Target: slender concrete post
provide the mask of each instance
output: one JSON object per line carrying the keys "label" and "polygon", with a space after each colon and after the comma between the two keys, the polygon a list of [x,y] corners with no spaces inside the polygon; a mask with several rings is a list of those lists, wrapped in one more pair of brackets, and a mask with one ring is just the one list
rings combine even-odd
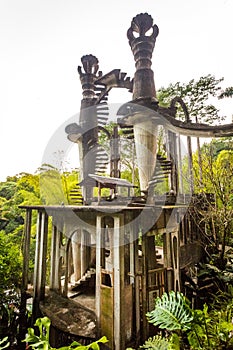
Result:
{"label": "slender concrete post", "polygon": [[24,237],[23,256],[23,270],[22,283],[22,287],[23,291],[27,291],[28,279],[29,259],[30,249],[31,228],[32,211],[31,209],[27,209],[26,214]]}
{"label": "slender concrete post", "polygon": [[60,266],[60,251],[59,253],[60,247],[60,233],[58,230],[57,226],[53,225],[52,228],[51,248],[51,260],[50,279],[50,289],[59,291],[61,288],[60,274],[59,270]]}
{"label": "slender concrete post", "polygon": [[174,275],[174,291],[180,291],[181,287],[180,278],[180,258],[179,260],[180,252],[179,231],[178,228],[177,230],[171,233],[172,245],[172,259]]}
{"label": "slender concrete post", "polygon": [[39,306],[39,302],[44,299],[45,294],[46,272],[46,257],[47,253],[48,219],[48,214],[44,211],[38,211],[37,224],[36,247],[35,260],[34,277],[34,281],[33,310],[33,314],[35,318],[38,316]]}
{"label": "slender concrete post", "polygon": [[114,216],[114,226],[113,249],[113,264],[114,268],[113,270],[114,292],[114,340],[115,346],[114,350],[121,350],[125,348],[124,319],[123,313],[124,307],[124,299],[123,295],[124,281],[124,252],[123,239],[122,235],[123,233],[121,229],[121,219],[122,219],[121,215],[116,215],[118,216]]}
{"label": "slender concrete post", "polygon": [[42,215],[41,235],[41,247],[40,254],[41,270],[40,275],[41,273],[41,282],[40,299],[43,300],[45,295],[46,274],[46,263],[47,249],[48,229],[48,216],[46,212],[43,212]]}
{"label": "slender concrete post", "polygon": [[180,133],[178,136],[178,167],[179,183],[179,193],[177,194],[184,194],[183,176],[182,161],[182,155],[181,140]]}
{"label": "slender concrete post", "polygon": [[41,228],[42,212],[40,211],[38,211],[37,216],[37,223],[36,242],[35,255],[34,274],[34,280],[33,284],[34,292],[34,297],[33,295],[34,301],[37,297],[38,299],[38,295],[40,288],[40,261],[39,261],[41,246]]}
{"label": "slender concrete post", "polygon": [[[19,333],[19,339],[21,340],[25,339],[28,324],[27,323],[26,311],[27,297],[26,293],[28,286],[28,277],[29,261],[30,247],[31,229],[32,209],[27,209],[26,214],[25,224],[24,231],[23,254],[23,267],[22,280],[21,293],[20,312]],[[25,349],[25,343],[20,342],[19,347],[21,349]]]}
{"label": "slender concrete post", "polygon": [[148,293],[147,289],[148,283],[148,265],[147,246],[147,238],[146,234],[143,234],[142,237],[142,328],[143,326],[142,333],[143,341],[145,341],[148,337],[148,322],[146,316],[146,314],[148,310]]}
{"label": "slender concrete post", "polygon": [[73,258],[74,274],[74,278],[75,282],[79,280],[81,277],[81,252],[80,235],[80,231],[77,231],[73,234],[72,239],[72,252]]}
{"label": "slender concrete post", "polygon": [[194,184],[193,171],[193,167],[192,152],[192,148],[191,137],[189,136],[187,136],[187,140],[188,156],[188,165],[189,173],[190,187],[190,191],[192,195],[194,191]]}
{"label": "slender concrete post", "polygon": [[138,236],[139,234],[138,230],[139,230],[138,226],[137,226],[134,221],[130,226],[130,283],[135,285],[134,286],[134,323],[136,339],[135,340],[135,346],[139,347],[140,337],[140,280],[141,276],[139,274],[140,269],[139,262]]}
{"label": "slender concrete post", "polygon": [[176,134],[168,130],[167,134],[168,144],[168,159],[170,159],[172,163],[171,175],[170,180],[170,190],[174,191],[174,192],[177,196],[178,190],[178,186],[179,188],[178,181],[178,173],[177,175],[178,163],[177,144],[177,138]]}
{"label": "slender concrete post", "polygon": [[135,282],[135,245],[134,240],[135,234],[134,229],[134,225],[131,225],[130,236],[129,250],[130,258],[130,284],[134,284]]}
{"label": "slender concrete post", "polygon": [[97,328],[99,332],[99,337],[101,334],[100,326],[101,306],[101,255],[102,249],[101,245],[102,243],[102,217],[101,215],[97,215],[96,222],[96,310],[97,324]]}
{"label": "slender concrete post", "polygon": [[89,234],[83,229],[81,229],[81,246],[80,250],[81,256],[81,277],[85,274],[88,267],[88,266],[89,260],[88,262],[89,254],[88,244],[90,244],[90,242],[88,240],[87,234]]}

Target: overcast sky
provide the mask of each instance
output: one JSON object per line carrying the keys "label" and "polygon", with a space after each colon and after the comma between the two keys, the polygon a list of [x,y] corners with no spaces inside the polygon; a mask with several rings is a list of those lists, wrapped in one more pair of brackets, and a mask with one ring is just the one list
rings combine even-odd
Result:
{"label": "overcast sky", "polygon": [[[41,164],[46,147],[54,138],[55,131],[79,112],[81,95],[81,89],[77,69],[82,55],[91,53],[98,57],[101,70],[106,73],[115,68],[120,68],[133,78],[134,72],[134,61],[126,36],[127,31],[134,16],[142,12],[147,12],[152,16],[160,31],[156,43],[153,58],[153,66],[156,88],[180,81],[185,82],[204,75],[213,74],[218,78],[225,77],[224,86],[233,86],[233,52],[232,48],[233,36],[233,0],[127,0],[121,1],[101,0],[97,1],[59,0],[0,0],[0,85],[1,101],[0,105],[1,121],[1,135],[0,139],[1,161],[0,182],[8,175],[13,175],[23,171],[34,173]],[[233,98],[226,101],[218,102],[223,114],[233,115]],[[123,103],[129,98],[125,94],[112,94],[112,102]]]}

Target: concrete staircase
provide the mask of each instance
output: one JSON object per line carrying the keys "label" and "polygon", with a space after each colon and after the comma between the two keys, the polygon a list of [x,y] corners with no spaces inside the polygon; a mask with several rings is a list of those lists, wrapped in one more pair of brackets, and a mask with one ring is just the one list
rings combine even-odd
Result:
{"label": "concrete staircase", "polygon": [[83,276],[77,281],[71,281],[71,282],[68,295],[69,298],[74,298],[78,296],[78,295],[86,292],[91,289],[94,289],[95,287],[95,282],[96,272],[95,268],[89,268]]}

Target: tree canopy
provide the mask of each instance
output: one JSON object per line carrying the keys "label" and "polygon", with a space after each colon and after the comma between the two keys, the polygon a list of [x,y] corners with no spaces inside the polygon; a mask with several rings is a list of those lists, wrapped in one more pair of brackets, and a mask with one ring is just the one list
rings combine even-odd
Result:
{"label": "tree canopy", "polygon": [[[223,78],[217,79],[213,75],[209,74],[208,75],[201,77],[197,80],[192,79],[187,83],[182,83],[178,82],[174,84],[170,84],[167,88],[162,87],[158,91],[157,97],[161,105],[168,106],[172,98],[174,98],[178,96],[182,98],[188,108],[190,120],[194,122],[199,122],[212,124],[221,123],[225,118],[225,116],[221,116],[219,109],[215,107],[212,103],[213,98],[215,98],[219,96],[221,89],[220,83],[223,81]],[[178,108],[178,116],[181,120],[185,118],[184,114],[181,108]]]}

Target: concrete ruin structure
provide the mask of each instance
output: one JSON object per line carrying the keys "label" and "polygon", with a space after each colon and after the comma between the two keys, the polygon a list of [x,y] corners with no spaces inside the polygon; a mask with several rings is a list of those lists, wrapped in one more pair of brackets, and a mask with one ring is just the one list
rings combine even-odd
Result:
{"label": "concrete ruin structure", "polygon": [[[47,315],[51,320],[53,327],[52,337],[55,345],[62,344],[63,340],[76,339],[87,343],[104,335],[108,337],[107,349],[122,350],[129,346],[137,346],[149,337],[154,330],[150,328],[146,318],[146,313],[154,308],[154,299],[169,290],[188,292],[189,283],[186,277],[203,255],[201,242],[200,225],[196,224],[192,207],[194,203],[194,188],[192,178],[192,152],[191,137],[230,136],[233,132],[232,124],[219,127],[192,123],[189,119],[187,108],[179,97],[173,100],[168,108],[161,107],[157,101],[153,72],[151,68],[153,51],[159,31],[151,16],[146,13],[134,17],[127,32],[128,41],[134,57],[136,70],[133,80],[117,68],[106,74],[99,71],[98,59],[93,54],[81,57],[82,67],[78,67],[83,93],[81,102],[80,117],[77,123],[67,125],[65,130],[70,141],[78,144],[80,159],[80,182],[72,194],[73,204],[48,206],[23,206],[26,212],[25,224],[24,261],[21,310],[25,310],[28,296],[33,298],[33,319],[41,315]],[[135,150],[134,171],[138,171],[139,186],[122,177],[120,146],[123,140],[129,140]],[[115,124],[108,122],[108,96],[114,88],[127,89],[132,95],[132,100],[121,105],[118,110]],[[189,169],[188,194],[183,188],[182,165],[181,134],[188,149]],[[32,248],[32,217],[37,214],[34,275],[31,281],[28,273],[28,264],[30,252]],[[181,121],[176,118],[177,104],[181,104],[186,116],[186,121]],[[163,155],[158,150],[159,132],[162,128],[165,142]],[[162,182],[166,181],[166,193],[160,193],[156,190]],[[105,144],[100,142],[100,134],[105,135]]]}

